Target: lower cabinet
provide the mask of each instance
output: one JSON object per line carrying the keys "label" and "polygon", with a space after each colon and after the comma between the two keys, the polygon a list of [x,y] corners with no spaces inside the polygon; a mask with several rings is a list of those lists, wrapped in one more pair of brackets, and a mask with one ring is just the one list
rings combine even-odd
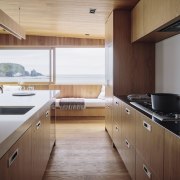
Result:
{"label": "lower cabinet", "polygon": [[120,153],[121,147],[121,136],[122,132],[121,125],[121,102],[118,98],[114,97],[113,100],[113,134],[112,132],[113,136],[113,142],[115,146],[119,153]]}
{"label": "lower cabinet", "polygon": [[32,180],[31,171],[31,128],[29,128],[24,134],[11,148],[3,157],[0,161],[0,179],[3,180]]}
{"label": "lower cabinet", "polygon": [[126,139],[122,139],[122,146],[120,154],[125,165],[130,175],[133,180],[135,179],[135,147]]}
{"label": "lower cabinet", "polygon": [[48,107],[46,107],[40,115],[40,118],[36,120],[34,124],[32,126],[32,179],[34,180],[38,180],[42,179],[49,157],[50,153],[50,125],[49,112],[50,112]]}
{"label": "lower cabinet", "polygon": [[106,100],[105,113],[106,113],[105,118],[105,127],[109,134],[112,140],[113,132],[113,113],[112,102],[112,98],[108,98],[107,102]]}
{"label": "lower cabinet", "polygon": [[[164,128],[163,128],[159,125],[153,122],[147,117],[141,113],[137,111],[136,112],[136,153],[138,153],[146,162],[146,166],[151,168],[151,174],[153,171],[153,173],[154,180],[155,178],[160,180],[163,179],[163,165],[164,145]],[[138,173],[135,174],[138,175]]]}
{"label": "lower cabinet", "polygon": [[[46,105],[35,115],[36,119],[34,119],[34,123],[31,126],[10,149],[0,160],[0,180],[41,180],[42,178],[48,162],[52,148],[55,136],[55,131],[54,124],[55,122],[53,120],[53,131],[51,131],[51,123],[50,106]],[[50,140],[53,139],[52,141]]]}
{"label": "lower cabinet", "polygon": [[[175,135],[172,133],[166,130],[165,133],[165,142],[164,159],[164,179],[167,180],[179,180],[180,178],[180,138]],[[178,127],[178,124],[177,125]]]}
{"label": "lower cabinet", "polygon": [[152,171],[152,170],[147,164],[141,156],[139,156],[136,152],[136,180],[150,180],[148,179],[155,180],[160,180],[162,179],[158,179]]}
{"label": "lower cabinet", "polygon": [[135,179],[135,126],[136,122],[135,115],[135,109],[134,109],[128,105],[126,103],[122,102],[122,137],[121,139],[122,143],[122,147],[120,151],[120,154],[129,173],[132,179]]}
{"label": "lower cabinet", "polygon": [[[165,129],[145,115],[116,97],[114,97],[113,104],[113,119],[112,123],[113,135],[113,142],[123,161],[132,179],[141,180],[151,179],[152,180],[180,180],[180,138],[174,134]],[[175,125],[179,126],[179,122]]]}

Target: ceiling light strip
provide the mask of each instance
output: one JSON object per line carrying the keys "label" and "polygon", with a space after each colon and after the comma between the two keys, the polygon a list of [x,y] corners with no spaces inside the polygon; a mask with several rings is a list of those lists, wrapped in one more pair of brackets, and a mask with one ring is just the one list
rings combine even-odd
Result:
{"label": "ceiling light strip", "polygon": [[10,17],[0,9],[0,25],[3,29],[19,39],[25,39],[26,37],[25,33],[22,27],[17,23]]}

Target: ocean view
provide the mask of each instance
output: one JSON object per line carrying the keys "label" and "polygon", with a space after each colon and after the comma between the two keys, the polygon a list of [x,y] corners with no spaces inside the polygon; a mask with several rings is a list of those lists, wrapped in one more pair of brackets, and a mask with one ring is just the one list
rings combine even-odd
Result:
{"label": "ocean view", "polygon": [[[56,83],[61,84],[104,84],[105,82],[105,76],[103,75],[57,75],[56,78]],[[36,77],[28,76],[23,76],[19,77],[0,77],[0,82],[49,82],[49,76],[34,76]]]}

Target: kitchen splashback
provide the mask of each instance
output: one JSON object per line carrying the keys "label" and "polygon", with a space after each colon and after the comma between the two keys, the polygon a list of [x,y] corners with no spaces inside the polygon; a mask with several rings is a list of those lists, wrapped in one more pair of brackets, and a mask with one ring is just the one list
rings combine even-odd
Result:
{"label": "kitchen splashback", "polygon": [[156,44],[156,71],[155,88],[156,92],[167,92],[180,94],[180,79],[179,81],[180,75],[180,35],[177,35],[162,41]]}

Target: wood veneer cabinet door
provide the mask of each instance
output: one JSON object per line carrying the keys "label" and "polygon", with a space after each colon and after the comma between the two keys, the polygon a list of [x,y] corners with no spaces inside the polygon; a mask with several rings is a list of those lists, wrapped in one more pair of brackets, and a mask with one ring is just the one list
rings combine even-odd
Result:
{"label": "wood veneer cabinet door", "polygon": [[126,103],[122,102],[122,135],[121,140],[122,146],[120,152],[121,156],[130,175],[132,179],[135,179],[135,110],[128,105]]}
{"label": "wood veneer cabinet door", "polygon": [[44,113],[42,117],[42,120],[44,124],[43,133],[43,147],[44,151],[43,153],[44,161],[43,165],[44,163],[44,171],[45,171],[49,158],[51,150],[50,147],[50,110],[49,106],[47,106]]}
{"label": "wood veneer cabinet door", "polygon": [[131,28],[131,41],[133,42],[137,40],[142,37],[143,37],[144,33],[144,29],[143,24],[144,24],[143,19],[144,21],[143,16],[143,1],[145,0],[140,0],[139,2],[134,8],[131,13],[131,24],[132,22],[131,26],[132,30]]}
{"label": "wood veneer cabinet door", "polygon": [[180,1],[178,0],[144,0],[144,21],[144,31],[145,35],[155,30],[163,25],[180,16]]}
{"label": "wood veneer cabinet door", "polygon": [[23,180],[27,179],[28,180],[32,180],[31,175],[32,171],[31,170],[31,128],[29,128],[24,134],[11,148],[3,157],[0,162],[0,179],[5,180]]}
{"label": "wood veneer cabinet door", "polygon": [[127,169],[130,175],[133,180],[135,179],[135,148],[127,139],[123,138],[122,137],[122,142],[120,143],[122,143],[121,147],[120,154]]}
{"label": "wood veneer cabinet door", "polygon": [[136,156],[136,180],[161,180],[163,179],[158,179],[153,173],[151,169],[142,158],[140,155],[139,157],[137,153]]}
{"label": "wood veneer cabinet door", "polygon": [[120,154],[121,146],[121,135],[122,131],[121,126],[121,102],[118,98],[114,97],[113,102],[113,142],[117,149]]}
{"label": "wood veneer cabinet door", "polygon": [[6,153],[0,160],[0,179],[5,180],[10,180],[10,175],[8,167],[8,154]]}
{"label": "wood veneer cabinet door", "polygon": [[147,117],[141,113],[137,111],[136,112],[136,152],[146,161],[146,165],[152,169],[154,176],[156,176],[158,180],[159,179],[163,179],[163,164],[164,144],[164,128],[160,127],[160,126],[153,122]]}
{"label": "wood veneer cabinet door", "polygon": [[179,180],[180,178],[180,138],[170,132],[166,130],[165,133],[165,141],[164,158],[164,179],[167,180]]}
{"label": "wood veneer cabinet door", "polygon": [[122,103],[122,137],[123,139],[127,139],[130,143],[131,145],[135,146],[135,134],[136,116],[135,117],[136,113],[134,113],[137,111],[125,103]]}
{"label": "wood veneer cabinet door", "polygon": [[41,118],[36,120],[34,124],[32,126],[32,179],[34,180],[38,180],[42,179],[42,178],[44,171],[44,138],[44,131],[43,133],[44,123],[42,117]]}
{"label": "wood veneer cabinet door", "polygon": [[112,107],[111,100],[107,100],[106,98],[107,103],[106,104],[105,110],[106,112],[105,123],[105,127],[111,138],[112,138],[113,134],[113,126],[112,111]]}

